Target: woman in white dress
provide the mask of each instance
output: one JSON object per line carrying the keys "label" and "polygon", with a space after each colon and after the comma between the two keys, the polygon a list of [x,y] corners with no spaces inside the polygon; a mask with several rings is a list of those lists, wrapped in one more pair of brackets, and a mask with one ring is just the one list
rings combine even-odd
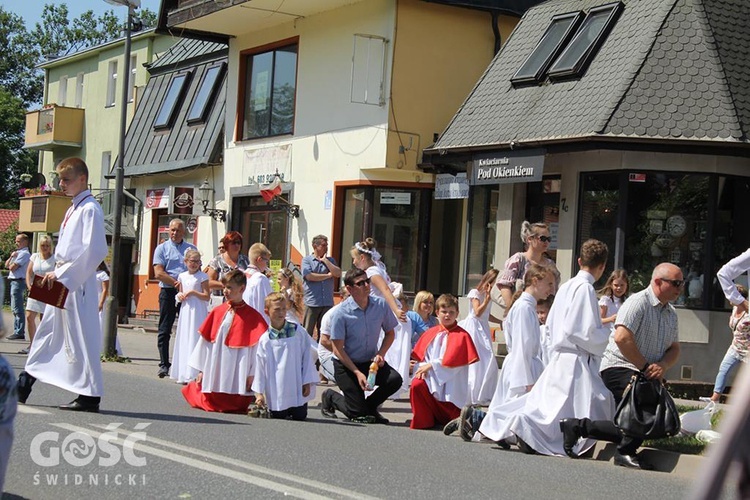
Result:
{"label": "woman in white dress", "polygon": [[471,290],[467,296],[469,298],[471,307],[468,316],[457,324],[469,333],[479,356],[479,362],[469,365],[469,389],[471,404],[486,404],[492,399],[498,381],[499,371],[492,347],[492,335],[489,324],[491,299],[490,293],[499,271],[495,269],[489,269],[483,276],[476,288]]}
{"label": "woman in white dress", "polygon": [[[30,289],[35,275],[43,275],[55,269],[55,258],[53,248],[52,239],[47,235],[41,235],[38,241],[37,248],[37,252],[31,255],[30,260],[30,264],[27,268],[26,277],[27,288]],[[29,349],[33,340],[37,327],[37,316],[40,322],[47,304],[28,297],[26,307],[26,325],[30,340],[28,347],[18,352],[21,354],[28,354]]]}
{"label": "woman in white dress", "polygon": [[181,302],[180,313],[177,325],[175,342],[172,363],[169,376],[178,382],[185,384],[194,379],[198,374],[198,370],[190,367],[188,363],[191,355],[200,337],[198,330],[208,315],[208,302],[210,297],[209,278],[207,274],[201,270],[201,254],[196,250],[188,250],[185,254],[185,262],[188,270],[179,275],[180,291],[175,299]]}

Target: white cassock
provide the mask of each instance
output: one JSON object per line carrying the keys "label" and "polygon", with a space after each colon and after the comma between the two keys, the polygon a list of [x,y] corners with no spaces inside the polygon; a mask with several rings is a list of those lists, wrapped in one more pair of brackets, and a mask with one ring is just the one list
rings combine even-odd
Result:
{"label": "white cassock", "polygon": [[[398,399],[404,392],[408,392],[411,380],[409,374],[412,347],[411,340],[413,329],[411,319],[407,317],[406,322],[397,321],[397,325],[394,329],[394,340],[384,357],[385,361],[402,376],[402,387],[388,398],[394,400]],[[384,332],[381,330],[378,346],[380,346],[384,338]]]}
{"label": "white cassock", "polygon": [[541,359],[544,366],[546,367],[549,363],[551,352],[551,336],[549,328],[546,324],[541,324],[543,325],[539,325],[539,330],[541,350]]}
{"label": "white cassock", "polygon": [[499,375],[499,371],[492,345],[491,332],[489,322],[490,308],[489,304],[481,316],[475,316],[472,299],[482,302],[485,294],[473,288],[466,297],[470,299],[470,314],[458,324],[469,333],[479,356],[479,362],[469,365],[469,386],[471,398],[471,404],[485,404],[491,400],[497,386]]}
{"label": "white cassock", "polygon": [[[520,397],[527,392],[526,388],[535,384],[544,368],[541,358],[541,348],[539,334],[539,324],[536,312],[536,301],[532,295],[524,292],[513,304],[504,323],[504,332],[509,353],[504,361],[497,386],[486,416],[482,422],[480,432],[493,435],[499,431],[512,406],[506,405],[509,401]],[[479,434],[475,434],[475,440],[479,440]]]}
{"label": "white cassock", "polygon": [[247,279],[246,289],[243,293],[243,301],[252,307],[262,315],[267,324],[270,324],[270,319],[265,312],[265,299],[272,291],[270,280],[266,277],[264,273],[254,268],[248,268],[245,272]]}
{"label": "white cassock", "polygon": [[[199,338],[203,338],[198,331],[208,315],[208,300],[192,295],[181,301],[180,313],[177,323],[172,360],[169,374],[170,378],[180,383],[186,383],[196,378],[199,371],[189,365],[190,358]],[[198,292],[203,292],[202,284],[210,279],[208,275],[200,270],[193,274],[186,271],[178,276],[182,293],[192,290]]]}
{"label": "white cassock", "polygon": [[[301,406],[314,398],[316,385],[319,379],[311,349],[312,339],[300,325],[296,325],[295,335],[289,338],[283,338],[271,339],[268,331],[262,335],[257,345],[254,378],[252,386],[253,392],[266,395],[266,403],[271,411],[280,411]],[[311,385],[310,394],[306,397],[302,397],[302,387],[305,383]]]}
{"label": "white cassock", "polygon": [[[549,363],[530,392],[506,403],[507,407],[499,407],[501,412],[509,408],[508,417],[498,424],[497,431],[480,427],[480,432],[494,441],[518,436],[540,454],[564,456],[563,437],[559,427],[559,420],[565,418],[589,418],[593,420],[611,420],[615,409],[611,394],[602,381],[598,371],[599,362],[608,342],[610,328],[602,326],[600,312],[593,286],[594,277],[582,269],[576,276],[564,284],[559,290],[546,322],[551,331],[551,357]],[[594,445],[595,440],[582,438],[574,448],[575,454],[581,454]]]}
{"label": "white cassock", "polygon": [[71,207],[64,218],[55,252],[57,280],[69,290],[64,310],[51,306],[45,308],[45,313],[35,335],[25,367],[26,372],[41,381],[80,395],[98,397],[103,396],[103,382],[100,356],[102,348],[102,332],[98,312],[98,293],[101,286],[96,278],[97,268],[107,255],[108,250],[104,228],[102,208],[87,189],[73,198]]}
{"label": "white cassock", "polygon": [[426,374],[425,381],[431,393],[438,401],[449,402],[460,408],[471,402],[468,383],[469,365],[454,367],[444,367],[442,361],[447,345],[448,334],[445,330],[437,334],[426,350],[424,362],[418,364],[432,363],[432,368]]}
{"label": "white cassock", "polygon": [[257,344],[251,347],[231,348],[225,345],[227,335],[234,316],[234,310],[230,308],[225,315],[213,343],[200,336],[189,360],[189,366],[203,373],[201,387],[201,393],[212,393],[216,392],[249,396],[253,393],[246,390],[247,378],[253,374],[255,362]]}

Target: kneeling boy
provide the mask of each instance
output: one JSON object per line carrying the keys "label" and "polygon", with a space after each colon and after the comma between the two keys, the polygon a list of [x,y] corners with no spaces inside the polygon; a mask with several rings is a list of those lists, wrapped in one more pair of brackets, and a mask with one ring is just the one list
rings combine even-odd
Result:
{"label": "kneeling boy", "polygon": [[255,372],[252,388],[256,395],[256,402],[260,404],[265,401],[270,411],[271,418],[290,418],[294,420],[305,420],[307,415],[307,402],[314,397],[313,384],[317,383],[318,377],[310,346],[310,337],[300,325],[286,321],[287,301],[283,293],[275,292],[265,297],[265,312],[271,323],[267,332],[262,335],[258,343],[256,355]]}
{"label": "kneeling boy", "polygon": [[423,333],[412,352],[412,359],[416,361],[415,374],[411,387],[411,402],[413,417],[410,427],[414,429],[424,429],[446,424],[451,420],[459,416],[461,408],[469,401],[468,366],[478,361],[479,357],[469,334],[456,323],[458,312],[458,300],[453,295],[445,294],[438,298],[435,305],[439,324]]}
{"label": "kneeling boy", "polygon": [[200,337],[198,343],[193,351],[188,364],[199,371],[198,377],[182,388],[183,396],[191,406],[208,411],[232,413],[245,413],[253,399],[251,390],[256,354],[256,348],[261,336],[267,329],[267,324],[259,313],[243,301],[242,297],[246,284],[246,278],[242,271],[232,270],[222,277],[226,302],[214,308],[199,329]]}

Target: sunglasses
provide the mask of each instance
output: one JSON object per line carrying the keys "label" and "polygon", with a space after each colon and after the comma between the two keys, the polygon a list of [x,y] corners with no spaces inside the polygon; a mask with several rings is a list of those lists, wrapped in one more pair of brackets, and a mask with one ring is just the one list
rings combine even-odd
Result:
{"label": "sunglasses", "polygon": [[670,284],[675,288],[679,288],[683,286],[685,282],[684,280],[675,280],[663,278],[660,278],[661,280]]}
{"label": "sunglasses", "polygon": [[549,243],[552,241],[551,237],[545,236],[537,236],[539,240],[543,242],[544,243]]}
{"label": "sunglasses", "polygon": [[370,279],[368,278],[354,283],[353,284],[352,286],[359,287],[363,287],[369,284],[370,283]]}

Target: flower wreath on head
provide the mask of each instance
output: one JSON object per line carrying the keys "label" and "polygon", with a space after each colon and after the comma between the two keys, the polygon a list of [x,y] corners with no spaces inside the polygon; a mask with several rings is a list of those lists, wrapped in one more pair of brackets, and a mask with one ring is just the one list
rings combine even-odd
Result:
{"label": "flower wreath on head", "polygon": [[382,255],[375,249],[369,249],[360,244],[360,242],[356,242],[355,247],[359,252],[364,253],[370,255],[372,259],[379,268],[384,272],[386,272],[386,268],[385,264],[381,261]]}

